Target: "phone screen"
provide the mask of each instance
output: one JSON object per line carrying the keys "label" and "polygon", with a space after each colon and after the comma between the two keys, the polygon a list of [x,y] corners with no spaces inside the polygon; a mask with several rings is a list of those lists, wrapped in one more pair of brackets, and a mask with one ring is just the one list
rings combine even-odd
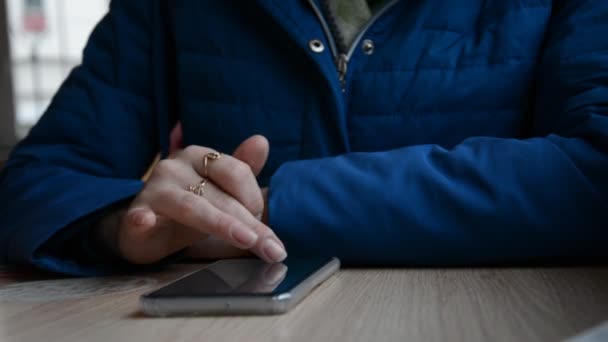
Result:
{"label": "phone screen", "polygon": [[282,263],[269,264],[259,259],[237,259],[220,261],[149,294],[148,297],[159,298],[225,296],[223,295],[237,296],[242,295],[246,296],[257,295],[263,296],[268,295],[274,295],[288,292],[319,269],[332,260],[332,258],[312,259],[288,259]]}

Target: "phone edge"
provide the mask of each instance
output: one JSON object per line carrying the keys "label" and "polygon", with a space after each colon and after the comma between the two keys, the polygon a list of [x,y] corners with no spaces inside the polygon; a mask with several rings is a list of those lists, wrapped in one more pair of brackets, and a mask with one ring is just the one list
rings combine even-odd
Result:
{"label": "phone edge", "polygon": [[[140,296],[139,302],[140,310],[146,315],[158,317],[185,316],[207,316],[214,315],[223,316],[246,315],[277,315],[286,313],[308,296],[317,287],[328,279],[340,269],[341,264],[338,258],[332,257],[325,265],[313,273],[290,291],[272,296],[248,297],[240,297],[224,296],[204,299],[204,306],[195,298],[174,298],[169,301],[162,299],[147,297],[156,290],[150,291]],[[199,271],[209,267],[212,263],[160,287],[159,289]],[[205,309],[200,310],[201,306]]]}

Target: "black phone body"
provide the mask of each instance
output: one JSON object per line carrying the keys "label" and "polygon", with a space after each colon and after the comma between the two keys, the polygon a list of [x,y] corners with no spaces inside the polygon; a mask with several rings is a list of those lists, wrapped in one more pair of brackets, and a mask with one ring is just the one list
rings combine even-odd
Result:
{"label": "black phone body", "polygon": [[142,312],[154,316],[231,315],[268,315],[285,313],[307,296],[311,291],[336,272],[340,266],[338,258],[288,259],[281,263],[269,264],[257,259],[235,259],[218,261],[202,269],[185,276],[157,290],[142,296],[140,301]]}

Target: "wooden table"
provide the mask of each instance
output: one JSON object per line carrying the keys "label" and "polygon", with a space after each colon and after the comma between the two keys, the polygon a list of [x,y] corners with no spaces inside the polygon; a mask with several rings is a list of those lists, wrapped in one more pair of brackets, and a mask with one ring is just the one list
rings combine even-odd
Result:
{"label": "wooden table", "polygon": [[21,273],[0,275],[0,342],[55,341],[163,341],[234,341],[243,342],[266,341],[507,341],[555,341],[570,337],[608,320],[608,267],[582,268],[472,269],[345,269],[317,289],[293,311],[283,316],[204,318],[146,318],[138,312],[138,296],[202,265],[183,264],[173,266],[164,272],[133,276],[86,279],[60,278]]}

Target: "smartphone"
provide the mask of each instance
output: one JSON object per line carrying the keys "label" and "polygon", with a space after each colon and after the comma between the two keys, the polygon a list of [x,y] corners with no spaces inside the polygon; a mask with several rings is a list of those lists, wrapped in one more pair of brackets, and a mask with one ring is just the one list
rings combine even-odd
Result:
{"label": "smartphone", "polygon": [[259,259],[236,259],[219,261],[152,292],[144,295],[140,299],[141,309],[145,314],[153,316],[238,315],[269,315],[286,313],[306,297],[311,291],[338,271],[341,262],[336,258],[296,259],[289,258],[282,263],[269,264]]}

